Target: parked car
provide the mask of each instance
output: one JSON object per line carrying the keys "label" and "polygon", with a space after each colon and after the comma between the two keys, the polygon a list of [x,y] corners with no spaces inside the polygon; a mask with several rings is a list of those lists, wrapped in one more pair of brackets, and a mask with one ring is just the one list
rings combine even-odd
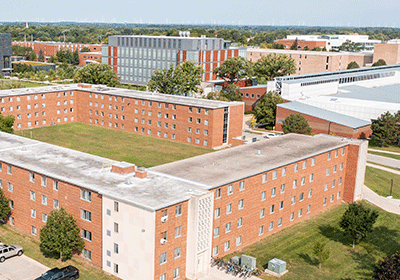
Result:
{"label": "parked car", "polygon": [[272,133],[267,133],[267,134],[263,136],[263,137],[267,139],[279,136],[278,134]]}
{"label": "parked car", "polygon": [[0,245],[0,262],[4,262],[6,258],[9,258],[17,255],[20,256],[23,254],[23,247],[19,245],[7,245],[4,244]]}
{"label": "parked car", "polygon": [[34,280],[62,280],[66,279],[70,280],[79,278],[79,271],[76,267],[69,265],[69,266],[59,269],[61,268],[54,268],[46,272],[39,277]]}

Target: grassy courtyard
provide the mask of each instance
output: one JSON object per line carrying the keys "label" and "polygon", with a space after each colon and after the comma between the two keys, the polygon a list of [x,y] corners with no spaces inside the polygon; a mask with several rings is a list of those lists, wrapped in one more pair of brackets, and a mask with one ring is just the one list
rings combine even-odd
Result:
{"label": "grassy courtyard", "polygon": [[392,194],[393,198],[400,199],[400,175],[395,174],[390,172],[367,166],[366,168],[365,181],[365,185],[378,194],[385,197],[390,195],[391,179],[394,181],[393,185]]}
{"label": "grassy courtyard", "polygon": [[124,161],[136,164],[138,166],[150,167],[191,157],[211,152],[214,150],[192,145],[178,143],[153,137],[144,136],[132,133],[80,123],[70,123],[59,125],[32,129],[14,132],[18,135],[22,135],[26,137],[31,137],[31,132],[33,139],[100,156],[120,161]]}
{"label": "grassy courtyard", "polygon": [[[308,220],[286,229],[232,254],[228,257],[236,255],[246,254],[257,258],[257,268],[264,270],[267,266],[270,259],[277,258],[286,261],[289,272],[280,279],[286,280],[311,279],[341,279],[345,280],[356,279],[371,279],[373,272],[373,267],[382,257],[400,250],[400,216],[383,211],[375,206],[368,205],[379,212],[379,216],[372,232],[367,239],[356,245],[354,250],[351,246],[351,241],[345,236],[339,226],[339,221],[348,205],[341,204]],[[331,253],[330,257],[319,271],[318,263],[312,251],[312,246],[317,241],[325,242]],[[273,279],[264,273],[260,278],[267,279]]]}

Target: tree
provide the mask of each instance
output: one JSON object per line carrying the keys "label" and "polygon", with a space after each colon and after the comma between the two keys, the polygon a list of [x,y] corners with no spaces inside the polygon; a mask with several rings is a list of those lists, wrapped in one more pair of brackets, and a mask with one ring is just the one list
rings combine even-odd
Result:
{"label": "tree", "polygon": [[2,131],[8,133],[14,133],[13,126],[15,119],[16,118],[12,115],[4,116],[0,113],[0,131]]}
{"label": "tree", "polygon": [[77,49],[76,51],[75,51],[72,53],[70,63],[73,65],[79,65],[79,54]]}
{"label": "tree", "polygon": [[346,42],[342,43],[342,44],[339,48],[339,50],[344,51],[354,52],[358,52],[363,50],[366,48],[360,43],[351,42],[350,40],[346,40]]}
{"label": "tree", "polygon": [[303,115],[299,114],[290,114],[282,123],[282,129],[285,134],[290,133],[306,134],[307,135],[311,134],[312,129],[310,127],[308,122]]}
{"label": "tree", "polygon": [[238,80],[252,78],[253,74],[251,62],[242,57],[230,57],[222,63],[221,67],[216,67],[213,72],[215,74],[220,78],[231,84]]}
{"label": "tree", "polygon": [[40,49],[38,54],[39,60],[40,62],[44,62],[45,60],[45,58],[42,50]]}
{"label": "tree", "polygon": [[374,67],[377,66],[381,66],[386,65],[386,64],[385,60],[381,59],[380,59],[371,65]]}
{"label": "tree", "polygon": [[400,112],[393,116],[390,112],[386,112],[376,119],[372,121],[371,128],[373,132],[372,135],[374,139],[381,142],[382,148],[386,144],[397,144],[398,138],[400,134],[399,127],[396,123],[399,121]]}
{"label": "tree", "polygon": [[353,69],[360,68],[360,67],[356,61],[353,61],[349,63],[347,67],[347,69]]}
{"label": "tree", "polygon": [[10,204],[9,206],[9,201],[4,195],[2,189],[0,189],[0,220],[5,220],[9,215],[11,211]]}
{"label": "tree", "polygon": [[344,230],[346,234],[352,238],[353,242],[353,249],[356,243],[357,242],[365,238],[368,234],[368,233],[372,232],[373,226],[375,222],[379,215],[377,211],[366,208],[362,203],[352,202],[349,206],[343,215],[340,221],[340,227]]}
{"label": "tree", "polygon": [[58,255],[61,261],[72,256],[74,250],[81,251],[84,247],[84,243],[80,236],[80,231],[73,216],[67,213],[63,207],[61,210],[55,210],[51,211],[47,219],[46,225],[41,229],[40,234],[40,242],[41,240],[40,248],[43,253],[49,255]]}
{"label": "tree", "polygon": [[294,59],[289,57],[286,55],[268,54],[267,56],[263,56],[255,63],[253,68],[255,75],[259,79],[273,80],[276,77],[281,76],[285,76],[290,74],[294,74],[296,71],[296,67]]}
{"label": "tree", "polygon": [[258,123],[266,123],[273,124],[275,123],[276,113],[276,105],[284,102],[284,100],[277,92],[271,91],[267,93],[262,97],[262,98],[257,104],[255,108],[255,119],[256,117]]}
{"label": "tree", "polygon": [[85,47],[81,49],[80,52],[90,52],[90,49],[87,47]]}
{"label": "tree", "polygon": [[147,85],[148,89],[151,91],[155,91],[166,94],[184,95],[188,95],[192,92],[196,92],[200,91],[199,87],[201,80],[201,75],[203,72],[202,66],[196,66],[194,62],[190,61],[186,61],[174,68],[173,64],[171,64],[169,69],[165,68],[161,70],[155,70],[152,76]]}
{"label": "tree", "polygon": [[388,257],[384,257],[384,259],[379,261],[377,266],[375,266],[374,271],[374,279],[381,280],[389,280],[396,279],[396,280],[400,279],[400,254],[397,252]]}
{"label": "tree", "polygon": [[296,38],[293,42],[293,43],[290,48],[290,50],[297,50],[298,48],[298,39]]}
{"label": "tree", "polygon": [[225,89],[221,90],[219,94],[220,98],[218,99],[225,101],[242,101],[241,91],[240,90],[238,86],[230,84]]}
{"label": "tree", "polygon": [[325,249],[326,244],[318,241],[314,244],[313,248],[313,252],[317,257],[319,261],[319,269],[321,269],[321,266],[325,261],[329,259],[330,255],[330,251],[327,249]]}
{"label": "tree", "polygon": [[119,84],[119,80],[116,74],[112,69],[111,66],[104,64],[90,63],[83,67],[77,71],[74,77],[74,83],[82,83],[99,84],[103,84],[112,87],[114,87]]}
{"label": "tree", "polygon": [[37,57],[36,53],[32,51],[30,54],[29,60],[33,61],[37,61]]}

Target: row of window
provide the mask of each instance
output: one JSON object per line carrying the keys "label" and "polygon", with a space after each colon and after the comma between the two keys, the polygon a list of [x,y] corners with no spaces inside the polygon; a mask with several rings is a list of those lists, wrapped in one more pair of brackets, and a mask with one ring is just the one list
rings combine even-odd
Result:
{"label": "row of window", "polygon": [[[62,92],[64,93],[58,92],[57,93],[57,97],[59,97],[64,96],[64,97],[68,96],[68,92]],[[39,95],[38,94],[34,94],[36,95],[33,95],[33,100],[37,100],[39,99]],[[31,100],[31,95],[26,95],[26,100],[29,101]],[[5,103],[6,98],[0,98],[0,103]],[[21,101],[21,96],[16,96],[16,101]],[[8,97],[8,102],[13,102],[13,97]],[[45,99],[46,94],[41,94],[41,98],[44,99]],[[70,96],[72,96],[74,95],[73,91],[71,91],[70,94]]]}
{"label": "row of window", "polygon": [[[45,119],[43,120],[42,121],[42,125],[46,125],[47,124],[47,120]],[[37,126],[39,125],[39,121],[34,121],[33,123],[36,127]],[[32,123],[33,122],[27,122],[27,127],[32,127]],[[17,123],[17,128],[22,128],[22,124],[21,123]],[[64,117],[63,120],[64,122],[68,122],[68,117]],[[58,123],[60,123],[62,119],[61,118],[57,118],[57,124]],[[74,117],[72,115],[70,118],[70,121],[74,121]],[[56,122],[52,122],[52,124],[55,124]]]}

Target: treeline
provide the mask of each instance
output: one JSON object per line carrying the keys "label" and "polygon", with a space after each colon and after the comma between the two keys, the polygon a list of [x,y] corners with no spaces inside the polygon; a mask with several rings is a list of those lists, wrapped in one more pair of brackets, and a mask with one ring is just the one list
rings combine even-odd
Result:
{"label": "treeline", "polygon": [[367,28],[345,27],[310,27],[288,26],[284,27],[262,26],[223,26],[205,25],[201,26],[195,25],[133,25],[109,25],[87,24],[83,25],[73,24],[66,25],[50,24],[30,24],[29,28],[25,28],[25,24],[8,24],[0,25],[0,33],[11,33],[13,40],[21,41],[25,40],[30,41],[32,36],[34,40],[47,41],[63,41],[75,43],[89,43],[93,44],[102,43],[107,43],[108,37],[112,35],[155,35],[178,36],[180,31],[190,31],[192,37],[203,35],[210,37],[214,37],[223,38],[242,45],[251,45],[268,47],[268,44],[273,44],[274,40],[284,38],[288,35],[295,34],[307,35],[312,34],[346,34],[357,33],[361,35],[369,35],[370,39],[376,39],[385,41],[396,38],[400,38],[400,28],[378,27]]}

